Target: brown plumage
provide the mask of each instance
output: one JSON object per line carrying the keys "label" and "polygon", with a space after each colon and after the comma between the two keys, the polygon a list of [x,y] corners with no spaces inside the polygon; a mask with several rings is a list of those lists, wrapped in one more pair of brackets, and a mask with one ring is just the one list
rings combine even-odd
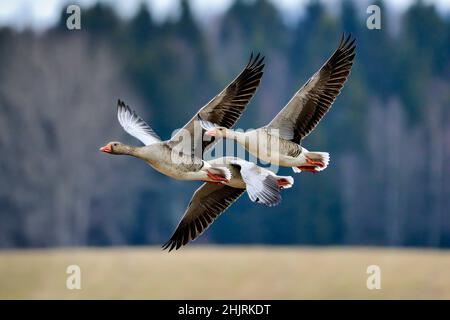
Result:
{"label": "brown plumage", "polygon": [[[198,112],[183,128],[186,131],[195,139],[202,138],[205,131],[198,125],[200,137],[194,137],[195,131],[195,124],[198,118],[203,119],[227,128],[231,128],[237,121],[255,93],[259,85],[263,74],[264,62],[264,56],[257,54],[255,58],[252,54],[248,63],[244,69],[229,85],[202,108]],[[215,139],[213,138],[209,140],[205,139],[202,142],[202,153],[214,145]],[[180,130],[180,132],[174,135],[170,141],[171,145],[175,145],[182,140],[181,136],[184,130]]]}
{"label": "brown plumage", "polygon": [[342,35],[338,48],[318,71],[308,80],[269,124],[261,128],[244,132],[238,132],[207,121],[200,121],[202,127],[207,129],[206,134],[213,137],[233,139],[243,146],[248,151],[260,159],[270,163],[293,168],[294,172],[308,171],[315,172],[324,170],[329,165],[329,156],[328,152],[309,151],[301,145],[302,140],[314,129],[325,114],[330,108],[342,88],[348,77],[353,64],[356,46],[355,41],[351,36]]}
{"label": "brown plumage", "polygon": [[120,124],[126,132],[140,140],[146,146],[142,147],[128,146],[116,141],[112,141],[99,149],[105,153],[128,155],[137,157],[145,161],[158,171],[173,178],[183,180],[220,181],[227,179],[228,172],[220,169],[204,166],[203,154],[207,147],[213,146],[214,138],[204,142],[203,135],[204,131],[199,124],[197,120],[201,117],[210,121],[215,121],[229,127],[233,126],[240,117],[246,106],[255,93],[263,74],[263,58],[258,54],[255,58],[252,54],[248,63],[240,74],[220,93],[206,105],[200,109],[190,121],[169,140],[163,141],[139,115],[120,99],[117,105],[117,116]]}
{"label": "brown plumage", "polygon": [[293,185],[294,181],[291,176],[279,176],[268,170],[248,161],[235,157],[223,157],[208,161],[208,164],[217,168],[222,167],[227,168],[231,174],[231,178],[228,182],[219,184],[211,183],[206,183],[196,190],[182,218],[175,231],[168,242],[163,245],[163,249],[178,249],[182,246],[195,239],[210,226],[219,215],[223,212],[246,191],[251,201],[269,206],[273,206],[278,205],[281,201],[281,189],[289,188]]}
{"label": "brown plumage", "polygon": [[245,189],[234,188],[223,184],[216,184],[207,182],[197,189],[194,194],[183,217],[169,241],[163,245],[163,249],[168,249],[170,250],[177,249],[200,236],[214,221],[218,216],[222,213],[245,192]]}
{"label": "brown plumage", "polygon": [[274,128],[279,129],[281,138],[300,144],[301,140],[309,134],[316,126],[322,118],[328,111],[342,88],[350,72],[355,55],[355,39],[352,39],[350,34],[346,38],[343,34],[338,48],[328,60],[302,87],[293,97],[290,101],[267,126],[268,129]]}

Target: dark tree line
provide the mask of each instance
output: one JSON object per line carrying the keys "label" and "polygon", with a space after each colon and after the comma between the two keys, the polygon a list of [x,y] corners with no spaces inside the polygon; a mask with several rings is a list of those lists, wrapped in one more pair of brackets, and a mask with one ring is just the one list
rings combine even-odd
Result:
{"label": "dark tree line", "polygon": [[[320,1],[312,1],[305,9],[305,14],[295,26],[286,26],[280,14],[268,0],[250,2],[237,0],[224,15],[204,26],[194,19],[188,1],[182,1],[179,19],[156,23],[144,4],[131,20],[121,20],[113,9],[103,3],[82,10],[82,31],[68,31],[65,26],[66,14],[62,12],[59,24],[42,34],[5,28],[0,29],[0,209],[0,247],[22,247],[78,245],[159,244],[168,239],[198,183],[175,181],[161,175],[136,159],[101,155],[97,148],[108,141],[118,139],[131,144],[139,143],[124,133],[116,121],[115,104],[117,98],[124,99],[142,115],[163,138],[167,138],[231,80],[247,61],[251,51],[260,51],[266,56],[267,66],[261,86],[238,125],[245,129],[261,126],[268,122],[335,49],[342,31],[351,32],[358,40],[356,62],[346,86],[329,113],[305,143],[307,149],[330,151],[331,166],[317,175],[304,173],[297,175],[294,188],[286,191],[281,205],[275,208],[256,206],[243,196],[198,242],[223,243],[312,244],[357,244],[450,247],[450,20],[439,14],[433,6],[418,1],[393,21],[382,2],[382,30],[366,29],[366,14],[350,0],[342,0],[340,14],[328,11]],[[282,174],[293,174],[290,170],[282,169]]]}

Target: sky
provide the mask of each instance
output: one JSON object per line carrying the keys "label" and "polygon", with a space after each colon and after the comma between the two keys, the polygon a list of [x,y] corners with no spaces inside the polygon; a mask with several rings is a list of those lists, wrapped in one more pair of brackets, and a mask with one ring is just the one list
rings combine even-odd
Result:
{"label": "sky", "polygon": [[[62,9],[72,3],[80,4],[82,6],[91,6],[99,0],[80,0],[76,1],[64,0],[0,0],[0,26],[12,26],[20,30],[27,27],[31,27],[37,30],[44,30],[57,22],[60,13]],[[103,0],[99,1],[113,4],[119,14],[125,18],[133,16],[140,4],[143,2],[148,4],[154,17],[158,21],[162,21],[168,18],[176,16],[178,11],[178,0],[129,0],[125,1]],[[220,14],[229,8],[234,0],[190,0],[195,16],[200,20],[206,21]],[[280,9],[287,23],[294,22],[301,16],[304,6],[310,0],[269,0]],[[386,1],[387,6],[395,11],[400,12],[416,0],[397,0],[395,1]],[[435,4],[438,9],[445,14],[450,14],[450,0],[424,0],[424,2]],[[332,9],[338,6],[341,0],[322,0],[326,5]],[[364,1],[369,4],[370,0]]]}

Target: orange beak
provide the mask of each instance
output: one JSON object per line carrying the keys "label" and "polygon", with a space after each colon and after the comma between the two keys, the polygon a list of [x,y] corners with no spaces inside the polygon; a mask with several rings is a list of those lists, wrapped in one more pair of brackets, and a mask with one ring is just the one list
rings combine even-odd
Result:
{"label": "orange beak", "polygon": [[208,130],[204,133],[209,136],[214,137],[216,136],[216,129],[211,129],[209,130]]}
{"label": "orange beak", "polygon": [[109,144],[108,144],[104,146],[99,149],[101,151],[107,153],[111,153],[112,151],[111,145]]}

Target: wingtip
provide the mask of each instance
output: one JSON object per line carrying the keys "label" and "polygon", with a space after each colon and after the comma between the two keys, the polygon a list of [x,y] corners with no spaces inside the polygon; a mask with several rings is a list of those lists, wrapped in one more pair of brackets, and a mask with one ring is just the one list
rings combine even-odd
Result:
{"label": "wingtip", "polygon": [[133,109],[127,104],[122,100],[119,101],[121,102],[119,106],[124,109],[128,112],[129,112],[135,116],[138,116],[134,109]]}
{"label": "wingtip", "polygon": [[120,109],[124,109],[122,108],[129,109],[128,105],[126,105],[124,101],[120,99],[118,99],[117,104],[117,108]]}
{"label": "wingtip", "polygon": [[253,51],[252,50],[249,61],[246,67],[248,69],[252,69],[259,68],[264,60],[265,58],[265,56],[264,56],[259,52],[255,55]]}
{"label": "wingtip", "polygon": [[256,63],[259,59],[261,54],[258,52],[254,60]]}
{"label": "wingtip", "polygon": [[250,56],[250,57],[246,66],[246,68],[249,68],[251,66],[253,59],[253,55],[254,55],[253,51],[251,51]]}
{"label": "wingtip", "polygon": [[174,247],[174,243],[173,240],[170,240],[168,241],[164,244],[161,246],[162,250],[167,250],[167,252],[171,252],[172,251]]}
{"label": "wingtip", "polygon": [[260,66],[264,67],[263,60],[264,62],[265,56],[263,55],[261,55],[261,57],[259,61],[257,61],[257,65],[262,65]]}
{"label": "wingtip", "polygon": [[356,37],[353,36],[351,32],[345,33],[347,32],[343,32],[341,36],[340,43],[339,47],[344,50],[348,50],[352,49],[356,47]]}
{"label": "wingtip", "polygon": [[281,202],[282,198],[281,200],[281,196],[280,198],[276,198],[278,199],[273,202],[270,202],[266,204],[269,207],[273,207],[278,206]]}
{"label": "wingtip", "polygon": [[350,32],[348,33],[347,34],[346,42],[349,43],[347,42],[351,39],[352,35]]}
{"label": "wingtip", "polygon": [[343,43],[345,38],[345,32],[342,32],[339,43],[339,46],[342,46]]}

